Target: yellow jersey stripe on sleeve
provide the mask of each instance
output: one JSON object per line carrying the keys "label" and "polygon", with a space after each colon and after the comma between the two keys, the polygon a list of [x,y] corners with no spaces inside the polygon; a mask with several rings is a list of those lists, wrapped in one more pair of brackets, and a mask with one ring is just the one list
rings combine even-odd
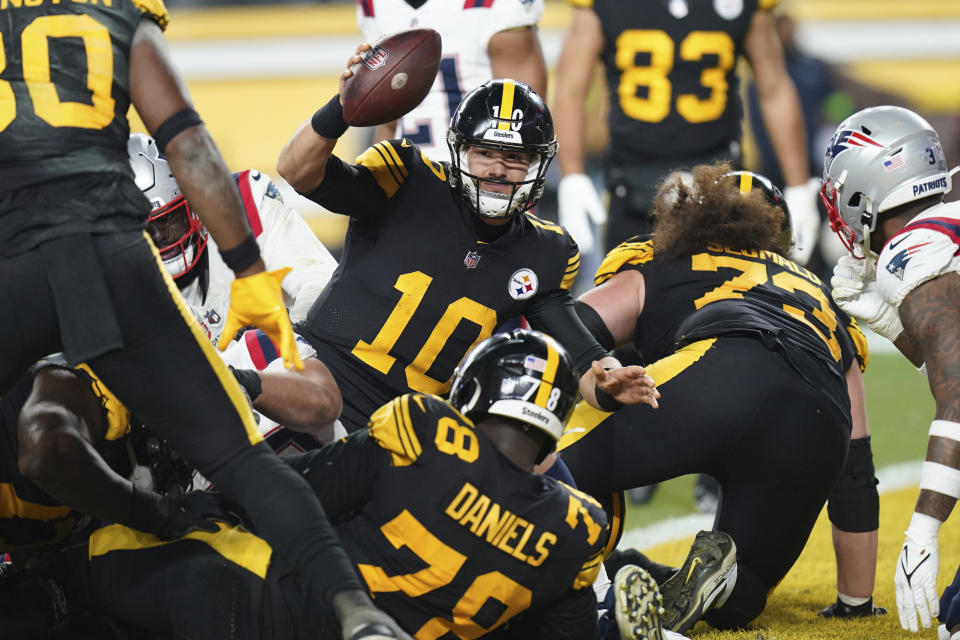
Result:
{"label": "yellow jersey stripe on sleeve", "polygon": [[529,213],[525,214],[527,218],[534,226],[563,235],[564,231],[560,225],[543,220]]}
{"label": "yellow jersey stripe on sleeve", "polygon": [[394,164],[401,176],[405,179],[408,175],[408,171],[392,144],[385,141],[375,145],[383,150]]}
{"label": "yellow jersey stripe on sleeve", "polygon": [[407,395],[402,398],[403,402],[401,407],[402,411],[402,428],[407,441],[409,445],[413,460],[417,460],[422,453],[422,447],[416,434],[410,414],[409,400],[411,396]]}
{"label": "yellow jersey stripe on sleeve", "polygon": [[382,143],[369,148],[357,158],[356,163],[370,170],[378,185],[388,198],[392,198],[405,180],[405,175],[401,174],[395,164],[392,156],[380,148]]}
{"label": "yellow jersey stripe on sleeve", "polygon": [[400,427],[397,418],[397,399],[382,406],[374,412],[369,421],[369,434],[381,448],[390,453],[394,466],[408,466],[414,461],[409,456],[400,435]]}
{"label": "yellow jersey stripe on sleeve", "polygon": [[86,363],[79,363],[78,368],[83,370],[92,380],[92,390],[100,401],[106,413],[107,419],[106,431],[104,436],[105,440],[112,441],[120,439],[130,432],[130,415],[127,409],[95,374]]}
{"label": "yellow jersey stripe on sleeve", "polygon": [[598,574],[602,563],[603,555],[602,550],[592,555],[582,566],[574,580],[573,585],[573,590],[578,590],[589,587],[594,583]]}
{"label": "yellow jersey stripe on sleeve", "polygon": [[169,23],[170,18],[166,8],[162,0],[132,0],[133,5],[143,13],[148,15],[157,23],[161,30],[165,30]]}
{"label": "yellow jersey stripe on sleeve", "polygon": [[855,319],[851,315],[850,322],[846,329],[851,338],[856,350],[861,371],[865,371],[869,362],[869,350],[867,340]]}
{"label": "yellow jersey stripe on sleeve", "polygon": [[579,272],[580,262],[580,255],[578,251],[569,261],[560,285],[561,289],[567,290],[571,289]]}
{"label": "yellow jersey stripe on sleeve", "polygon": [[628,241],[623,243],[609,252],[598,269],[594,279],[596,285],[600,285],[617,273],[624,267],[628,265],[644,264],[653,259],[654,255],[652,239],[643,241]]}

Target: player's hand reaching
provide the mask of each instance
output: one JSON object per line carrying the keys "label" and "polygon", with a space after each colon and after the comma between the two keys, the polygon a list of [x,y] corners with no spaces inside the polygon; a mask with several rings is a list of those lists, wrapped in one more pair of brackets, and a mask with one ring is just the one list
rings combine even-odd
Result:
{"label": "player's hand reaching", "polygon": [[256,326],[266,334],[277,348],[287,367],[292,366],[301,371],[304,367],[298,352],[294,335],[287,311],[284,305],[281,285],[282,281],[291,268],[287,267],[273,271],[256,273],[251,275],[234,279],[231,285],[230,308],[224,327],[217,344],[221,351],[225,349],[239,330],[250,325]]}
{"label": "player's hand reaching", "polygon": [[849,255],[843,255],[835,266],[831,280],[832,294],[839,307],[848,314],[864,322],[875,332],[892,341],[896,340],[903,329],[897,310],[883,299],[878,290],[875,275],[875,264],[870,260],[859,260]]}
{"label": "player's hand reaching", "polygon": [[338,593],[333,600],[333,607],[341,626],[341,640],[413,640],[390,616],[374,606],[368,595],[364,591],[351,590]]}
{"label": "player's hand reaching", "polygon": [[596,380],[596,386],[598,390],[608,395],[621,404],[634,404],[645,403],[654,408],[660,407],[658,401],[660,394],[656,387],[654,380],[647,375],[643,367],[635,365],[606,368],[598,361],[594,361],[591,366],[591,370]]}
{"label": "player's hand reaching", "polygon": [[603,224],[607,218],[606,211],[598,195],[591,179],[584,174],[570,174],[562,178],[558,186],[559,222],[573,237],[582,253],[589,254],[594,250],[595,242],[591,222],[598,225]]}
{"label": "player's hand reaching", "polygon": [[895,569],[895,582],[896,600],[901,627],[914,632],[918,631],[918,614],[921,626],[928,629],[931,625],[931,619],[939,615],[939,600],[936,587],[939,559],[937,536],[921,536],[917,540],[908,529]]}
{"label": "player's hand reaching", "polygon": [[817,244],[820,227],[820,215],[817,205],[817,199],[819,188],[819,180],[812,178],[807,182],[800,185],[786,187],[782,192],[791,216],[792,230],[794,242],[790,254],[790,258],[802,265],[806,264],[810,259]]}
{"label": "player's hand reaching", "polygon": [[135,487],[131,501],[130,526],[139,530],[150,533],[163,540],[172,540],[181,538],[192,532],[199,530],[213,532],[219,531],[218,521],[234,524],[238,521],[237,515],[230,511],[221,494],[215,492],[193,491],[175,497],[161,494]]}

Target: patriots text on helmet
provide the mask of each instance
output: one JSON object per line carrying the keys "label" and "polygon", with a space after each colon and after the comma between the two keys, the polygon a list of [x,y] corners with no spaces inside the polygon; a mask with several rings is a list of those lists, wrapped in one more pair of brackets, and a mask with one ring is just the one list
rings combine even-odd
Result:
{"label": "patriots text on helmet", "polygon": [[499,550],[534,567],[540,566],[548,556],[551,548],[557,543],[558,535],[538,527],[513,513],[481,492],[469,482],[465,482],[457,494],[445,509],[445,514],[477,536]]}
{"label": "patriots text on helmet", "polygon": [[917,196],[934,190],[947,188],[947,177],[940,177],[940,178],[913,185],[913,195]]}

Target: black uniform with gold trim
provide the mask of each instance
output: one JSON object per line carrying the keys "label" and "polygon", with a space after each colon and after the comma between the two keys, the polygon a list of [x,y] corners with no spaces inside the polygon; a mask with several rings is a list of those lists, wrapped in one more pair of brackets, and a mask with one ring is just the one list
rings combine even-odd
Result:
{"label": "black uniform with gold trim", "polygon": [[844,465],[851,428],[850,404],[844,374],[857,358],[863,367],[867,359],[866,343],[855,323],[834,305],[828,289],[812,273],[771,252],[732,251],[717,246],[684,258],[655,259],[655,239],[634,238],[610,253],[597,274],[598,285],[623,270],[638,270],[644,277],[644,304],[633,339],[662,395],[659,411],[643,406],[628,406],[610,415],[579,403],[560,443],[564,460],[582,491],[603,497],[612,519],[614,542],[622,529],[622,491],[692,473],[706,473],[717,479],[723,490],[715,527],[732,535],[738,549],[738,581],[727,603],[705,617],[712,625],[724,628],[746,624],[763,610],[767,592],[781,580],[797,558]]}
{"label": "black uniform with gold trim", "polygon": [[[49,495],[20,473],[18,467],[19,446],[18,437],[18,421],[20,412],[31,393],[36,372],[47,366],[64,367],[63,358],[56,357],[39,362],[20,378],[0,399],[0,554],[59,545],[85,521],[85,517]],[[129,430],[129,414],[110,392],[86,368],[69,369],[90,384],[91,391],[100,401],[103,419],[101,425],[87,425],[91,429],[102,429],[103,444],[98,449],[109,465],[120,472],[129,473],[129,466],[125,452],[118,443]]]}
{"label": "black uniform with gold trim", "polygon": [[[70,363],[85,362],[128,408],[227,495],[242,505],[263,537],[301,563],[300,572],[313,586],[315,600],[328,599],[340,589],[360,588],[318,503],[300,479],[263,443],[246,397],[187,307],[143,229],[150,206],[134,182],[127,151],[132,43],[147,19],[165,27],[169,17],[161,0],[100,0],[88,2],[9,2],[0,13],[4,65],[0,71],[0,296],[0,393],[4,392],[38,357],[62,351]],[[259,482],[262,477],[272,478],[270,487]]]}
{"label": "black uniform with gold trim", "polygon": [[[409,394],[393,400],[374,414],[368,430],[290,460],[317,492],[375,603],[416,638],[476,638],[513,620],[501,637],[593,639],[596,627],[596,600],[592,588],[609,530],[602,508],[590,497],[549,477],[536,475],[513,466],[471,422],[435,395]],[[307,605],[299,581],[262,541],[235,528],[225,527],[217,535],[201,531],[169,544],[117,525],[95,532],[90,539],[83,588],[90,605],[144,627],[210,640],[263,637],[294,638],[335,637],[337,629],[330,613]],[[165,600],[156,601],[159,585],[179,585]],[[228,590],[209,588],[224,578],[233,586]]]}
{"label": "black uniform with gold trim", "polygon": [[557,338],[572,354],[582,374],[593,360],[606,354],[587,333],[568,335],[576,320],[569,291],[579,270],[579,250],[565,229],[527,213],[514,215],[505,230],[487,225],[458,203],[447,182],[448,164],[431,161],[407,139],[381,142],[368,149],[350,166],[331,156],[323,184],[307,196],[331,210],[352,216],[341,261],[326,289],[316,301],[300,329],[335,376],[345,402],[341,419],[349,431],[363,427],[375,409],[399,394],[412,390],[438,394],[448,391],[454,369],[472,345],[487,337],[505,320],[523,314],[534,327]]}
{"label": "black uniform with gold trim", "polygon": [[755,11],[772,9],[779,0],[738,0],[732,3],[713,0],[569,0],[572,5],[593,9],[599,19],[604,42],[601,58],[604,66],[610,105],[608,120],[610,138],[606,160],[606,182],[611,198],[606,244],[608,251],[629,237],[653,230],[647,214],[658,181],[672,169],[710,163],[724,158],[738,164],[741,109],[735,68]]}

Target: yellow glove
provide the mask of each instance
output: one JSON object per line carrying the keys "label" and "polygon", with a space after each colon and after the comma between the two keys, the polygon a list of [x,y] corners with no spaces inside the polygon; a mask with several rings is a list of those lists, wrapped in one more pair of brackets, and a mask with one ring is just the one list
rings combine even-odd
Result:
{"label": "yellow glove", "polygon": [[278,349],[287,367],[293,366],[298,370],[305,368],[300,358],[288,314],[283,302],[281,285],[282,281],[291,268],[287,267],[275,271],[263,272],[240,278],[235,278],[231,285],[230,307],[223,331],[216,345],[221,351],[225,349],[239,330],[249,325],[253,325],[264,331]]}

